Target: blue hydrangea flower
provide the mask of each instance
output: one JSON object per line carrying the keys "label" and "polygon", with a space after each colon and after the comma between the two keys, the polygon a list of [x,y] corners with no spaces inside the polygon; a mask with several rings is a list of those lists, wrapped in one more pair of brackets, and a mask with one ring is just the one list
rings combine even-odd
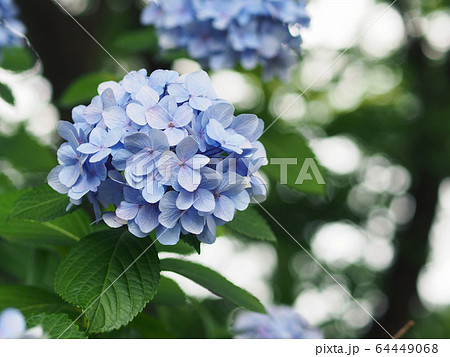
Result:
{"label": "blue hydrangea flower", "polygon": [[254,115],[246,114],[234,116],[234,108],[230,103],[217,98],[207,72],[200,71],[181,76],[173,71],[156,70],[148,76],[146,69],[128,74],[121,82],[106,82],[99,85],[98,94],[88,106],[78,106],[72,111],[74,123],[62,122],[58,124],[58,132],[65,141],[58,150],[58,165],[48,174],[48,182],[57,192],[68,195],[72,205],[80,205],[84,196],[92,203],[97,219],[114,228],[127,226],[130,232],[138,237],[145,237],[154,230],[161,244],[176,244],[181,235],[194,234],[200,241],[211,244],[216,240],[216,227],[232,220],[237,210],[246,210],[252,198],[258,201],[263,201],[268,191],[258,169],[267,163],[264,147],[258,140],[263,131],[263,121]]}
{"label": "blue hydrangea flower", "polygon": [[[276,76],[284,80],[288,80],[290,76],[290,69],[298,62],[302,40],[299,34],[300,28],[309,26],[309,18],[306,12],[304,0],[227,0],[166,0],[159,2],[151,1],[141,14],[141,24],[155,26],[158,31],[159,43],[162,50],[179,49],[186,49],[190,57],[196,59],[204,66],[216,70],[224,68],[233,68],[238,62],[247,70],[253,69],[259,65],[263,66],[265,79],[270,79]],[[198,109],[204,111],[204,107]],[[177,96],[182,94],[177,92]]]}
{"label": "blue hydrangea flower", "polygon": [[0,56],[1,54],[1,49],[5,47],[17,46],[22,44],[21,38],[14,33],[15,32],[22,34],[26,33],[26,29],[22,22],[18,20],[17,16],[18,14],[18,10],[16,6],[12,0],[0,0]]}
{"label": "blue hydrangea flower", "polygon": [[21,313],[17,309],[10,308],[3,310],[0,315],[0,339],[38,339],[45,338],[44,332],[40,326],[35,327],[29,330],[26,329],[26,324],[25,319]]}
{"label": "blue hydrangea flower", "polygon": [[236,338],[255,339],[316,339],[323,338],[321,332],[317,329],[310,327],[306,321],[290,307],[286,306],[271,306],[267,308],[267,314],[263,314],[245,311],[239,312],[234,321],[232,328]]}

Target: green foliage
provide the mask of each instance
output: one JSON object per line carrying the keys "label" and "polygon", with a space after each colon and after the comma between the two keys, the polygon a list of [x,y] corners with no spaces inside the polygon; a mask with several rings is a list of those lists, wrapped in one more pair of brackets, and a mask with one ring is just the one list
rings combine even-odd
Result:
{"label": "green foliage", "polygon": [[155,297],[152,302],[154,304],[167,305],[171,306],[175,305],[182,305],[186,303],[186,296],[184,292],[175,281],[166,277],[161,276],[157,293]]}
{"label": "green foliage", "polygon": [[151,240],[145,239],[139,239],[122,230],[110,230],[92,234],[81,240],[69,253],[63,261],[56,274],[55,281],[55,290],[63,299],[81,308],[86,315],[89,333],[107,332],[127,324],[135,317],[156,294],[160,275],[159,262],[156,251]]}
{"label": "green foliage", "polygon": [[[295,190],[306,193],[324,195],[326,192],[326,185],[317,183],[319,182],[310,168],[307,173],[311,174],[312,180],[305,180],[300,184],[296,183],[300,173],[302,172],[302,167],[306,159],[313,159],[320,171],[323,178],[325,178],[323,171],[318,164],[314,154],[308,145],[304,137],[294,128],[283,127],[282,123],[278,122],[268,129],[270,130],[260,138],[266,148],[269,161],[274,158],[278,159],[283,158],[296,159],[296,164],[289,164],[287,167],[287,185]],[[272,163],[263,167],[263,171],[273,179],[279,182],[281,178],[281,166]]]}
{"label": "green foliage", "polygon": [[0,158],[9,161],[13,167],[23,173],[34,172],[48,172],[57,164],[56,155],[47,147],[41,144],[33,137],[28,134],[22,126],[14,135],[10,136],[0,135]]}
{"label": "green foliage", "polygon": [[50,314],[43,313],[39,314],[33,315],[26,319],[28,329],[38,326],[42,327],[47,337],[51,339],[84,339],[87,337],[83,332],[79,331],[79,327],[70,320],[67,315],[63,314]]}
{"label": "green foliage", "polygon": [[48,184],[43,184],[45,185],[30,190],[28,191],[16,201],[16,203],[10,218],[15,218],[26,219],[41,222],[46,222],[57,218],[67,214],[66,208],[69,203],[68,196],[60,194],[52,189]]}
{"label": "green foliage", "polygon": [[55,294],[37,287],[27,286],[17,286],[8,285],[4,286],[0,286],[0,311],[6,308],[11,307],[17,308],[26,316],[30,316],[30,315],[43,312],[48,313],[56,313],[63,312],[75,316],[80,313],[78,311],[66,303],[59,297]]}
{"label": "green foliage", "polygon": [[6,102],[14,106],[15,102],[14,96],[10,88],[5,84],[0,82],[0,98],[4,100]]}
{"label": "green foliage", "polygon": [[91,225],[91,220],[85,211],[79,210],[75,212],[48,222],[36,222],[12,218],[10,216],[14,207],[15,203],[26,191],[11,191],[0,195],[0,236],[7,240],[18,243],[23,244],[43,245],[47,244],[64,245],[71,245],[93,231],[94,229]]}
{"label": "green foliage", "polygon": [[2,48],[1,67],[4,69],[15,72],[20,72],[25,71],[32,68],[34,64],[35,58],[27,48],[21,47],[9,47],[5,48]]}
{"label": "green foliage", "polygon": [[197,238],[196,236],[192,234],[187,234],[189,235],[181,235],[181,241],[187,244],[193,248],[194,248],[197,253],[200,254],[201,252],[201,243]]}
{"label": "green foliage", "polygon": [[156,33],[153,28],[144,28],[138,30],[121,34],[117,39],[114,44],[116,50],[122,54],[125,53],[138,53],[148,51],[155,51],[158,47],[158,42],[157,38]]}
{"label": "green foliage", "polygon": [[109,73],[101,72],[97,72],[84,75],[75,80],[66,90],[63,94],[59,100],[60,105],[65,108],[73,107],[79,105],[83,103],[87,104],[92,98],[98,94],[97,89],[99,84],[106,81],[112,81],[117,80],[116,76]]}
{"label": "green foliage", "polygon": [[[182,240],[181,240],[175,245],[163,245],[157,241],[155,242],[155,246],[158,252],[162,252],[173,253],[183,255],[189,255],[196,252],[194,247],[186,243]],[[156,234],[151,233],[153,234],[149,235],[156,240]]]}
{"label": "green foliage", "polygon": [[174,272],[183,276],[193,281],[207,289],[213,293],[231,302],[236,305],[249,310],[262,313],[265,313],[265,309],[258,299],[246,291],[238,287],[230,282],[218,273],[201,265],[187,261],[169,258],[161,260],[161,270]]}
{"label": "green foliage", "polygon": [[263,217],[259,213],[256,208],[249,207],[244,211],[240,211],[236,212],[234,219],[225,226],[228,231],[232,234],[236,232],[239,234],[249,238],[268,241],[272,242],[276,242],[276,237],[272,230]]}

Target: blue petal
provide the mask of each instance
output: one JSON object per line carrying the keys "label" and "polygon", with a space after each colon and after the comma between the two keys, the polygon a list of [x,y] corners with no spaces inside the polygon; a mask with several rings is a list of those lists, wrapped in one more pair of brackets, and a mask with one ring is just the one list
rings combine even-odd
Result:
{"label": "blue petal", "polygon": [[156,205],[144,205],[139,211],[135,220],[136,223],[139,227],[141,231],[148,234],[156,228],[159,224],[158,217],[160,213]]}
{"label": "blue petal", "polygon": [[207,110],[212,104],[212,102],[210,99],[202,97],[192,97],[189,101],[189,105],[194,109],[198,110],[203,111]]}
{"label": "blue petal", "polygon": [[187,90],[180,84],[177,83],[169,85],[168,89],[168,93],[175,98],[175,99],[178,103],[182,103],[187,101],[189,98],[189,94]]}
{"label": "blue petal", "polygon": [[195,193],[184,190],[182,190],[179,194],[176,203],[177,208],[181,210],[186,210],[190,208],[193,204],[195,199],[193,194]]}
{"label": "blue petal", "polygon": [[170,229],[160,226],[156,229],[157,238],[160,243],[164,245],[174,245],[179,241],[180,233],[180,225],[178,224],[174,227]]}
{"label": "blue petal", "polygon": [[112,107],[110,107],[104,110],[102,114],[104,120],[107,127],[111,129],[123,127],[127,125],[128,121],[126,113],[124,109],[120,107],[116,106]]}
{"label": "blue petal", "polygon": [[79,146],[78,135],[77,131],[73,124],[70,123],[66,121],[59,121],[57,125],[57,130],[61,137],[67,141],[75,151],[78,146]]}
{"label": "blue petal", "polygon": [[194,138],[192,136],[188,136],[179,143],[176,149],[176,153],[180,160],[185,161],[193,157],[198,151],[198,144]]}
{"label": "blue petal", "polygon": [[77,165],[72,165],[68,166],[64,166],[61,170],[59,174],[59,179],[62,184],[68,187],[72,187],[77,181],[80,176],[80,167]]}
{"label": "blue petal", "polygon": [[49,186],[53,188],[56,192],[63,194],[67,194],[69,190],[69,188],[61,183],[59,177],[60,172],[63,168],[63,166],[59,165],[58,166],[51,170],[47,177],[47,179]]}
{"label": "blue petal", "polygon": [[194,234],[199,234],[203,231],[205,222],[205,218],[198,215],[197,211],[195,209],[191,209],[187,211],[186,211],[182,214],[180,218],[180,222],[183,228],[188,232]]}
{"label": "blue petal", "polygon": [[80,145],[77,150],[82,153],[85,154],[93,154],[97,153],[100,149],[99,147],[90,143],[86,143]]}
{"label": "blue petal", "polygon": [[126,109],[126,113],[130,119],[134,122],[139,125],[145,125],[146,123],[146,118],[145,114],[146,112],[145,108],[141,105],[136,103],[129,103]]}
{"label": "blue petal", "polygon": [[214,196],[211,192],[207,190],[202,188],[198,188],[195,192],[195,200],[193,203],[194,208],[202,212],[213,212],[215,208],[215,201]]}
{"label": "blue petal", "polygon": [[139,209],[139,205],[138,205],[134,203],[130,203],[123,201],[116,210],[116,214],[120,219],[127,220],[127,221],[132,220],[137,216]]}
{"label": "blue petal", "polygon": [[233,219],[235,212],[235,205],[233,201],[229,198],[227,196],[221,195],[221,196],[216,198],[216,203],[214,211],[214,215],[220,219],[221,219],[227,222],[231,221]]}
{"label": "blue petal", "polygon": [[200,184],[201,180],[201,176],[199,170],[194,170],[190,167],[185,165],[186,166],[181,166],[178,173],[178,183],[186,190],[191,192],[197,189]]}

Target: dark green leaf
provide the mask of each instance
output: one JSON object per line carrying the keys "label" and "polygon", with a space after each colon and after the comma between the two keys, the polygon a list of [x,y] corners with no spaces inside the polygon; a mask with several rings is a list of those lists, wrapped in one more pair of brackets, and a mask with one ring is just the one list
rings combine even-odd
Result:
{"label": "dark green leaf", "polygon": [[0,135],[0,158],[7,160],[13,165],[13,167],[22,172],[49,172],[57,164],[56,160],[56,156],[50,149],[39,143],[22,128],[20,128],[18,132],[11,136]]}
{"label": "dark green leaf", "polygon": [[[326,185],[321,183],[324,178],[323,171],[318,164],[314,154],[308,145],[304,137],[294,129],[279,130],[280,123],[278,123],[270,128],[268,132],[263,135],[261,139],[266,148],[269,161],[273,159],[285,159],[296,160],[296,164],[291,164],[287,165],[287,185],[301,192],[315,194],[326,194]],[[263,171],[276,181],[281,181],[281,168],[280,164],[275,164],[272,162],[268,165],[263,167]],[[303,176],[301,173],[305,173],[302,169],[306,171],[306,174],[310,174],[310,179],[300,180]],[[314,165],[318,170],[320,175],[316,175],[310,164]]]}
{"label": "dark green leaf", "polygon": [[183,235],[181,236],[181,240],[189,245],[194,248],[197,253],[200,254],[201,252],[201,243],[197,238],[195,235],[191,234],[187,235]]}
{"label": "dark green leaf", "polygon": [[157,293],[155,297],[151,303],[157,304],[166,305],[182,305],[186,303],[186,296],[184,292],[175,281],[166,277],[162,276],[159,285]]}
{"label": "dark green leaf", "polygon": [[48,184],[43,184],[45,185],[30,190],[28,191],[16,201],[16,203],[10,218],[15,218],[26,219],[41,222],[46,222],[57,218],[67,214],[66,208],[69,203],[68,197],[53,190]]}
{"label": "dark green leaf", "polygon": [[11,307],[19,309],[24,315],[28,316],[32,314],[44,312],[49,313],[65,312],[73,316],[79,315],[78,311],[66,303],[59,297],[55,294],[39,288],[30,286],[0,286],[0,311],[6,308]]}
{"label": "dark green leaf", "polygon": [[151,52],[155,52],[158,48],[158,40],[154,28],[145,28],[136,31],[125,33],[119,36],[115,42],[115,46],[116,50],[122,53],[130,53]]}
{"label": "dark green leaf", "polygon": [[63,261],[56,274],[55,281],[55,290],[63,299],[83,309],[88,322],[88,329],[90,333],[107,332],[127,324],[137,315],[154,296],[157,290],[160,272],[157,253],[150,239],[139,239],[122,230],[110,230],[92,234],[81,240],[69,253]]}
{"label": "dark green leaf", "polygon": [[93,232],[94,228],[91,225],[91,220],[85,211],[79,210],[75,212],[48,222],[39,222],[27,221],[13,218],[8,219],[18,198],[22,196],[25,191],[12,191],[0,195],[0,236],[10,241],[23,244],[44,245],[72,245],[86,235]]}
{"label": "dark green leaf", "polygon": [[250,238],[269,241],[276,242],[276,237],[272,230],[265,220],[259,213],[256,208],[249,207],[244,211],[238,211],[234,218],[231,222],[227,223],[226,228],[236,232]]}
{"label": "dark green leaf", "polygon": [[97,91],[98,85],[106,81],[113,81],[117,79],[116,76],[109,73],[99,72],[84,75],[75,80],[66,90],[61,97],[59,101],[61,106],[65,108],[72,107],[81,104],[87,104],[92,98],[98,94]]}
{"label": "dark green leaf", "polygon": [[10,88],[5,84],[0,82],[0,98],[4,100],[6,102],[12,105],[14,105],[15,101],[14,96]]}
{"label": "dark green leaf", "polygon": [[5,48],[2,48],[1,67],[7,70],[16,72],[20,72],[25,71],[32,68],[34,64],[35,58],[27,48],[23,47],[9,47]]}
{"label": "dark green leaf", "polygon": [[201,265],[187,261],[169,258],[170,259],[163,259],[160,264],[163,271],[171,271],[186,277],[207,289],[213,293],[243,308],[256,312],[265,313],[265,308],[258,299],[244,289],[238,287],[230,282],[218,273]]}
{"label": "dark green leaf", "polygon": [[38,326],[42,327],[47,337],[51,339],[85,339],[86,335],[81,331],[79,331],[78,325],[74,324],[72,320],[65,314],[50,314],[40,313],[42,314],[32,315],[26,319],[28,329]]}

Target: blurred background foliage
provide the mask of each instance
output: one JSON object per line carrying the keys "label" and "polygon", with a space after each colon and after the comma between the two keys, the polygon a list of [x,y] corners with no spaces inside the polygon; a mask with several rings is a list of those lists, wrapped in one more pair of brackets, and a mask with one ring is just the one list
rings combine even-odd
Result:
{"label": "blurred background foliage", "polygon": [[[391,8],[389,2],[370,0],[310,0],[308,7],[312,21],[310,29],[304,31],[303,57],[290,83],[261,82],[259,72],[220,71],[211,75],[219,96],[230,100],[240,112],[252,112],[265,120],[266,127],[279,118],[263,137],[269,156],[297,157],[301,160],[311,155],[304,139],[309,143],[325,173],[327,188],[306,182],[301,188],[279,184],[266,169],[271,193],[263,206],[295,239],[299,245],[270,217],[266,217],[277,238],[277,244],[236,239],[232,227],[211,247],[202,246],[202,255],[191,258],[216,269],[231,280],[248,289],[263,301],[292,305],[314,325],[321,326],[327,338],[360,337],[389,337],[302,248],[299,243],[393,335],[410,319],[417,323],[405,335],[411,338],[450,338],[450,223],[450,93],[449,88],[450,0],[398,0]],[[55,3],[49,0],[17,0],[34,50],[9,49],[2,55],[0,120],[0,193],[41,184],[55,163],[54,150],[58,141],[54,131],[57,119],[70,120],[71,107],[88,102],[95,95],[98,82],[123,78],[125,73],[111,56],[128,70],[173,68],[183,73],[198,69],[198,65],[180,53],[159,53],[154,29],[139,26],[139,16],[144,2],[124,0],[58,0],[110,53],[110,57]],[[201,338],[228,337],[232,306],[181,281],[165,278],[156,299],[127,328],[101,337],[172,337]],[[9,240],[0,242],[0,282],[16,282],[51,288],[53,272],[68,249],[31,245],[32,237],[16,237],[14,230],[5,226],[9,211],[1,204],[0,209],[0,236]],[[52,237],[57,234],[53,227],[39,228],[38,233]],[[21,267],[9,263],[15,260],[24,261]],[[288,174],[297,176],[294,165]],[[55,227],[70,229],[61,222]]]}

